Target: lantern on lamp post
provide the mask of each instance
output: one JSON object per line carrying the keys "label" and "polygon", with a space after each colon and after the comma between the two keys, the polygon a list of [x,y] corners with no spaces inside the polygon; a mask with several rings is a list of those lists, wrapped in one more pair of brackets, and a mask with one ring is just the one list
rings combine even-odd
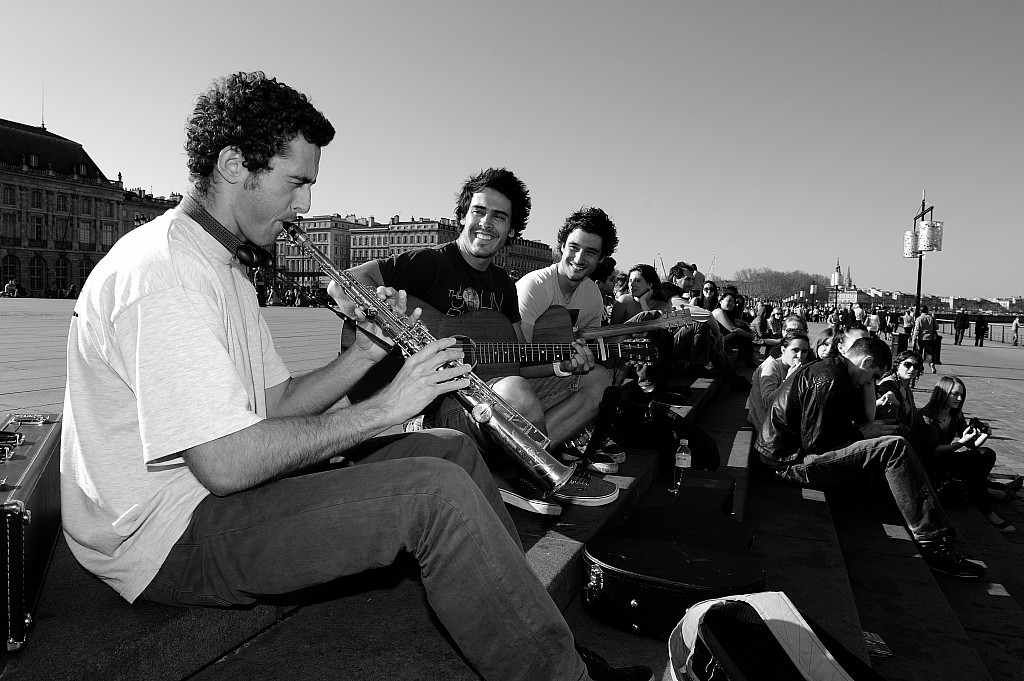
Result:
{"label": "lantern on lamp post", "polygon": [[[915,308],[915,316],[920,315],[921,305],[922,269],[924,252],[941,251],[943,230],[943,222],[933,220],[934,206],[926,207],[925,193],[923,189],[922,193],[921,210],[913,219],[913,229],[904,233],[904,258],[916,257],[918,261],[918,267]],[[927,216],[929,220],[923,220]]]}

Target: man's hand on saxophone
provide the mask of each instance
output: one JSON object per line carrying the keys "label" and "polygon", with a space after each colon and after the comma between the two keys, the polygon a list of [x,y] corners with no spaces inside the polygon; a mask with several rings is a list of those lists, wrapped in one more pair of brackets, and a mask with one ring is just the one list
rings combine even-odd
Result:
{"label": "man's hand on saxophone", "polygon": [[465,363],[450,367],[442,368],[450,362],[464,360],[464,353],[460,348],[454,347],[457,341],[453,338],[443,338],[428,343],[406,360],[396,377],[370,400],[379,400],[382,406],[393,411],[402,422],[419,414],[440,395],[469,387],[470,381],[467,375],[472,369],[471,365]]}
{"label": "man's hand on saxophone", "polygon": [[[356,320],[359,327],[380,339],[392,342],[378,326],[367,318],[365,310],[348,296],[337,282],[331,281],[328,287],[328,292],[336,302],[340,310],[347,316]],[[405,291],[400,291],[391,287],[377,286],[376,295],[383,305],[389,305],[397,314],[404,315],[407,307],[407,295]],[[354,345],[358,350],[368,355],[369,359],[376,363],[388,354],[389,350],[382,346],[366,333],[356,332]],[[414,322],[419,319],[422,310],[416,307],[408,317]]]}

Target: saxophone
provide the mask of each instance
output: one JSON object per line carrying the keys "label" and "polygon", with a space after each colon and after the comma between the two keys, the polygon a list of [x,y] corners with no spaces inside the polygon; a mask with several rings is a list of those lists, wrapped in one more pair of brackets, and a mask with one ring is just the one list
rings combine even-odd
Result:
{"label": "saxophone", "polygon": [[[500,446],[525,468],[541,485],[547,494],[557,491],[569,481],[575,472],[575,464],[568,466],[561,463],[546,450],[551,440],[518,412],[474,373],[470,372],[466,376],[470,382],[468,387],[454,392],[454,396],[480,426],[485,429]],[[351,275],[335,266],[331,260],[312,244],[303,230],[294,222],[284,222],[284,228],[291,242],[317,261],[322,271],[334,281],[400,349],[407,358],[435,339],[421,322],[411,320],[378,299],[375,291],[362,284]],[[441,367],[448,368],[465,364],[458,360],[452,360]]]}

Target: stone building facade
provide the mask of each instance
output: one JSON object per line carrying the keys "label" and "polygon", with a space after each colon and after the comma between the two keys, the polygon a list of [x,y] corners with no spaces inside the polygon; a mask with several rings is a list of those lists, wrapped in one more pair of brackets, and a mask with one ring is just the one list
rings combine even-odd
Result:
{"label": "stone building facade", "polygon": [[72,288],[80,290],[92,268],[121,236],[177,204],[181,196],[155,197],[140,190],[125,190],[120,177],[116,180],[108,179],[80,144],[38,127],[0,119],[0,279],[5,283],[14,278],[27,295],[39,297],[55,295]]}

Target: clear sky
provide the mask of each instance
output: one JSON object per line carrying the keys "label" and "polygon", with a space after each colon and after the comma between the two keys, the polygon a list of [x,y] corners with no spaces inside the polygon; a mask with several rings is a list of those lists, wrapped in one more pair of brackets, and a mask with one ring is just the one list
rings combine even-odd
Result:
{"label": "clear sky", "polygon": [[1024,176],[1024,3],[1019,0],[821,0],[509,1],[277,1],[82,2],[37,0],[5,6],[0,117],[38,125],[44,84],[46,129],[81,143],[108,177],[164,195],[187,190],[182,130],[195,96],[216,76],[258,68],[308,94],[339,131],[323,155],[311,213],[450,218],[454,193],[469,174],[489,166],[507,166],[530,186],[535,207],[525,237],[551,242],[567,214],[584,204],[604,207],[620,228],[619,265],[691,260],[720,278],[754,266],[829,274],[839,256],[858,286],[915,291],[917,261],[902,258],[903,238],[920,206],[922,189],[945,227],[943,251],[925,257],[923,290],[936,295],[1024,296],[1024,232],[1019,214]]}

